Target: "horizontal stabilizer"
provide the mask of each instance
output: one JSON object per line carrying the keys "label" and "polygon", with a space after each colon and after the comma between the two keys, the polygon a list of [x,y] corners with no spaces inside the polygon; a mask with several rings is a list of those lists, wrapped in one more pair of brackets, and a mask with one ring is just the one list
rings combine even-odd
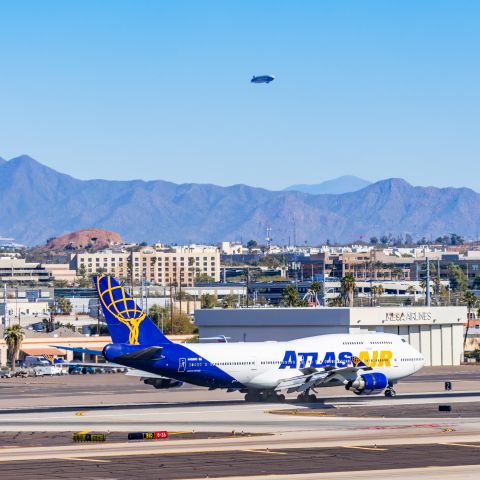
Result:
{"label": "horizontal stabilizer", "polygon": [[162,359],[161,353],[164,347],[157,346],[148,347],[140,350],[123,354],[115,358],[115,360],[139,360],[146,361],[144,360],[153,361]]}
{"label": "horizontal stabilizer", "polygon": [[169,377],[167,377],[160,375],[132,368],[133,369],[128,369],[125,375],[127,376],[131,376],[145,378],[165,379],[169,379]]}
{"label": "horizontal stabilizer", "polygon": [[103,356],[103,354],[101,350],[96,350],[78,347],[70,347],[58,345],[50,345],[50,347],[58,348],[59,349],[71,351],[84,354],[88,354],[98,356]]}

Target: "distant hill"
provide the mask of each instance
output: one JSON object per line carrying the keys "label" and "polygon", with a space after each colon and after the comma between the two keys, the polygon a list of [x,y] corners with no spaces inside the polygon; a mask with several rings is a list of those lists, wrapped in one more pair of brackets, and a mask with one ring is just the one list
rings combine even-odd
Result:
{"label": "distant hill", "polygon": [[118,233],[113,232],[106,230],[94,228],[83,229],[50,239],[44,249],[54,251],[73,250],[84,249],[88,247],[97,250],[109,247],[115,244],[119,244],[123,243],[122,239]]}
{"label": "distant hill", "polygon": [[346,242],[390,233],[394,235],[409,233],[415,238],[437,236],[454,232],[473,239],[480,230],[480,194],[466,188],[415,187],[400,179],[381,180],[355,192],[341,194],[313,195],[295,191],[273,191],[241,185],[226,187],[201,184],[176,184],[160,180],[147,182],[139,180],[125,181],[92,180],[86,181],[79,180],[42,165],[29,156],[21,156],[0,165],[0,232],[28,245],[42,245],[48,238],[62,235],[75,230],[93,227],[117,232],[127,241],[159,241],[164,243],[215,242],[222,240],[264,240],[266,226],[271,225],[273,240],[281,244],[293,240],[294,222],[297,243],[307,242],[314,244],[328,240]]}
{"label": "distant hill", "polygon": [[300,184],[292,185],[284,189],[286,191],[298,191],[311,194],[339,194],[357,191],[373,183],[358,177],[350,175],[345,175],[334,179],[322,182],[318,184]]}

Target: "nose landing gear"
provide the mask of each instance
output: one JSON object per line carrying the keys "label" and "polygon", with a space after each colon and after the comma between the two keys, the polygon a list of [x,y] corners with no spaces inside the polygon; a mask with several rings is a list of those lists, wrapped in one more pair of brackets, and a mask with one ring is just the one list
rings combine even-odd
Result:
{"label": "nose landing gear", "polygon": [[391,382],[389,382],[387,387],[384,392],[385,397],[394,397],[396,396],[396,392],[393,387],[393,383]]}

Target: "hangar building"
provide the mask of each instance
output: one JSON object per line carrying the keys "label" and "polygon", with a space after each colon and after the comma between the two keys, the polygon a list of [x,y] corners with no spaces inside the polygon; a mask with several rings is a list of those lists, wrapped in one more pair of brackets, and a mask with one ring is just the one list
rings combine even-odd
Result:
{"label": "hangar building", "polygon": [[318,307],[316,308],[254,308],[232,309],[204,309],[195,311],[195,322],[199,329],[200,337],[209,337],[223,335],[230,337],[230,341],[262,341],[273,340],[282,341],[311,336],[333,333],[357,333],[380,332],[398,334],[424,355],[427,365],[459,365],[463,358],[463,335],[467,314],[467,307],[364,307],[348,308]]}

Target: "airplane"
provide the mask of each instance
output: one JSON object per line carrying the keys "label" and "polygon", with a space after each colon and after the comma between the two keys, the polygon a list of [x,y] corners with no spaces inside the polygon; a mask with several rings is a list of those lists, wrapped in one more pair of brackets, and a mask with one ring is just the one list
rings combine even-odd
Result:
{"label": "airplane", "polygon": [[273,81],[276,78],[272,75],[266,75],[256,76],[254,75],[251,80],[251,83],[267,83],[267,84]]}
{"label": "airplane", "polygon": [[152,374],[162,379],[164,389],[184,382],[213,389],[225,389],[229,392],[238,391],[245,394],[245,402],[284,401],[285,397],[281,392],[285,390],[289,393],[298,392],[300,401],[311,402],[316,401],[316,388],[342,385],[348,390],[358,395],[383,394],[388,397],[395,396],[394,384],[424,367],[425,358],[399,335],[381,333],[359,334],[329,334],[287,341],[187,344],[177,344],[169,340],[112,276],[102,275],[93,278],[113,343],[105,345],[102,354],[107,361]]}

